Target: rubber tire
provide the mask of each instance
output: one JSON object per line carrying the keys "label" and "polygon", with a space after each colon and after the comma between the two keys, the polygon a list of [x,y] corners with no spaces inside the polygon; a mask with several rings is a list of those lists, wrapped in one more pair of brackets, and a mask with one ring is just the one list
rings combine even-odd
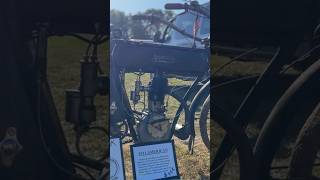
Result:
{"label": "rubber tire", "polygon": [[320,146],[319,138],[320,136],[320,103],[319,103],[307,120],[303,127],[300,131],[293,150],[291,157],[288,175],[288,179],[312,179],[312,170],[315,158],[316,160],[318,150]]}
{"label": "rubber tire", "polygon": [[[239,158],[240,168],[240,180],[255,180],[257,179],[256,168],[256,162],[253,156],[252,147],[248,138],[243,128],[236,122],[225,112],[220,108],[211,103],[211,108],[215,109],[214,110],[210,115],[210,119],[213,120],[212,115],[214,114],[215,119],[218,124],[225,130],[226,134],[235,146],[236,151],[237,150]],[[215,177],[211,175],[209,179],[215,179]],[[209,101],[210,97],[209,95],[205,102]],[[211,159],[213,159],[212,154],[211,155]],[[211,168],[211,172],[213,171]]]}
{"label": "rubber tire", "polygon": [[[320,88],[318,81],[320,76],[320,60],[318,60],[297,78],[293,83],[283,95],[274,107],[266,121],[260,133],[255,145],[254,151],[254,155],[257,162],[258,168],[258,176],[259,180],[264,180],[270,178],[270,172],[272,161],[276,153],[279,148],[282,141],[286,134],[286,130],[292,122],[293,117],[292,116],[294,108],[300,108],[299,111],[303,111],[303,119],[301,119],[300,123],[304,123],[313,110],[320,100],[319,92]],[[303,106],[301,102],[305,103]]]}

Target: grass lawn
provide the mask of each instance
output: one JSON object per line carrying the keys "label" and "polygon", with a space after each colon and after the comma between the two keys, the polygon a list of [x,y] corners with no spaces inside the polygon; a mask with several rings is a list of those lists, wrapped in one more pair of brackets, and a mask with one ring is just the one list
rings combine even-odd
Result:
{"label": "grass lawn", "polygon": [[[86,44],[80,41],[70,37],[53,37],[49,39],[48,54],[48,77],[54,97],[57,109],[59,113],[63,129],[71,152],[75,152],[75,133],[73,129],[73,125],[64,120],[65,106],[65,90],[79,87],[80,65],[80,61],[86,49]],[[181,175],[183,179],[205,179],[209,177],[210,154],[204,145],[199,135],[198,120],[195,120],[197,134],[194,151],[192,155],[188,152],[187,146],[187,142],[175,138],[176,150],[179,169]],[[235,62],[220,72],[222,76],[239,76],[257,74],[262,71],[266,64],[265,62],[256,62],[252,63],[242,62]],[[85,139],[85,145],[83,148],[86,153],[92,157],[96,156],[106,149],[107,145],[101,134],[92,134]],[[107,124],[107,115],[108,109],[106,97],[97,97],[96,102],[98,114],[97,118],[98,120],[92,124],[102,126],[108,129]],[[226,162],[223,179],[229,180],[232,179],[238,179],[239,169],[238,165],[237,154],[235,153]],[[211,133],[214,138],[212,141],[211,152],[213,158],[224,132],[217,124],[212,123],[213,128]],[[108,45],[103,45],[99,51],[99,57],[104,68],[104,72],[108,73]],[[128,179],[132,178],[132,173],[129,149],[130,144],[124,144],[124,151],[126,162],[126,172]],[[217,67],[229,61],[229,58],[218,56],[211,56],[211,67],[214,72]],[[127,76],[127,90],[132,89],[135,77],[132,73]],[[180,85],[191,82],[187,82],[172,78],[169,83]],[[170,99],[172,110],[179,105]],[[146,75],[143,79],[144,84],[148,81],[148,78]]]}
{"label": "grass lawn", "polygon": [[[80,64],[79,62],[84,54],[86,48],[86,44],[72,37],[53,37],[49,39],[48,54],[48,77],[58,112],[60,116],[62,126],[71,152],[75,152],[75,133],[73,129],[73,125],[65,121],[64,115],[65,111],[65,90],[79,87],[80,68]],[[210,155],[208,151],[202,142],[200,137],[198,136],[195,143],[194,154],[191,155],[188,151],[187,142],[175,139],[179,170],[183,179],[206,179],[209,174]],[[83,148],[86,154],[92,157],[97,156],[101,151],[105,149],[107,145],[103,142],[104,138],[99,134],[92,134],[85,139],[84,142],[85,146]],[[97,120],[94,124],[107,128],[107,97],[97,97],[96,100],[97,109],[98,113]],[[99,57],[104,68],[104,72],[107,72],[108,68],[108,45],[103,45],[99,51]],[[126,174],[130,180],[132,172],[129,150],[129,143],[124,146],[124,151],[126,162]],[[127,86],[131,86],[135,79],[135,76],[130,73],[127,77]],[[191,83],[172,78],[169,84],[174,84]],[[179,105],[170,100],[173,109]],[[144,78],[145,83],[149,78]],[[198,123],[196,121],[196,127],[198,127]]]}
{"label": "grass lawn", "polygon": [[[65,121],[65,89],[76,89],[79,87],[80,71],[80,62],[86,50],[86,44],[72,37],[50,37],[48,45],[48,77],[51,88],[62,126],[70,151],[76,153],[75,144],[75,132],[73,128],[73,125]],[[81,148],[85,154],[93,158],[100,157],[107,147],[107,141],[105,136],[100,132],[95,132],[85,135],[82,139]],[[96,99],[97,119],[98,120],[91,125],[97,126],[101,126],[108,129],[107,124],[107,98],[98,96]],[[105,43],[99,50],[99,58],[104,67],[103,69],[106,73],[107,67],[108,49]],[[97,172],[89,169],[93,174],[97,174]]]}
{"label": "grass lawn", "polygon": [[[180,174],[183,179],[209,179],[210,163],[210,154],[208,150],[203,143],[201,139],[200,134],[198,120],[199,116],[197,115],[195,122],[196,128],[196,136],[194,149],[194,153],[192,155],[188,150],[188,141],[184,141],[177,139],[179,138],[174,138],[175,143],[177,160]],[[128,179],[132,179],[132,172],[130,150],[130,144],[125,144],[123,150],[124,148],[124,156],[126,163],[125,162],[126,170],[126,174]],[[169,102],[168,113],[172,117],[175,113],[179,105],[178,101],[174,100],[173,98],[167,97]],[[126,86],[127,92],[134,89],[134,81],[137,77],[133,74],[126,74]],[[169,78],[169,85],[187,85],[191,84],[191,81],[184,81],[174,78]],[[141,79],[144,86],[149,82],[150,78],[149,74],[144,74]],[[183,114],[180,115],[184,118]],[[140,107],[141,110],[141,104]]]}
{"label": "grass lawn", "polygon": [[[64,132],[71,152],[75,152],[75,133],[72,125],[64,120],[65,106],[65,90],[79,87],[80,65],[79,61],[81,60],[86,48],[86,44],[74,38],[68,37],[53,37],[49,39],[48,54],[48,77],[51,88]],[[210,154],[202,142],[199,132],[198,118],[195,122],[197,134],[194,150],[194,154],[188,153],[187,142],[175,138],[177,158],[180,174],[183,179],[207,179],[209,175],[210,159]],[[262,62],[256,63],[236,62],[221,71],[221,75],[226,76],[239,76],[260,73],[266,64]],[[85,139],[85,145],[83,148],[88,155],[94,157],[101,153],[107,146],[105,143],[106,140],[99,134],[92,134]],[[107,103],[108,101],[106,97],[96,97],[98,117],[97,115],[97,121],[92,124],[102,126],[108,129],[107,111],[108,109]],[[234,179],[238,179],[239,169],[236,152],[226,163],[223,178],[229,180]],[[212,141],[213,145],[211,151],[212,158],[225,132],[215,123],[211,123],[213,131],[211,133],[214,138]],[[130,144],[124,144],[124,149],[126,172],[128,179],[132,179],[132,173],[129,149]],[[105,45],[99,49],[99,57],[104,68],[104,72],[108,73],[108,46]],[[211,62],[212,72],[221,65],[229,61],[229,59],[221,56],[211,56]],[[134,81],[137,78],[132,74],[126,75],[127,91],[132,90]],[[169,83],[178,85],[191,83],[172,78]],[[176,109],[177,105],[174,101],[170,100],[172,109]],[[148,80],[148,76],[144,76],[142,81],[146,84]],[[175,113],[173,111],[168,113]]]}

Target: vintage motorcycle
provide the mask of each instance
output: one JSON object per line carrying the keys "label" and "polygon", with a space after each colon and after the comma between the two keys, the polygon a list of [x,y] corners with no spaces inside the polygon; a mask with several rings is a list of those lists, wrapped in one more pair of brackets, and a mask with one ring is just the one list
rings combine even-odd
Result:
{"label": "vintage motorcycle", "polygon": [[[177,26],[186,16],[190,16],[190,12],[203,16],[201,22],[205,23],[204,19],[209,18],[209,11],[197,4],[190,5],[172,4],[167,4],[165,8],[189,10],[179,15],[173,21],[168,22],[155,16],[144,16],[140,15],[134,16],[134,19],[139,20],[159,21],[167,25],[163,38],[153,42],[140,40],[112,39],[110,43],[111,60],[110,77],[110,112],[112,135],[122,137],[130,135],[135,143],[142,143],[169,140],[175,135],[181,139],[187,139],[192,133],[191,128],[194,120],[187,101],[191,93],[185,97],[178,93],[180,88],[168,84],[168,80],[169,76],[176,75],[188,77],[193,77],[194,81],[193,86],[189,87],[189,91],[193,91],[194,97],[196,86],[201,82],[209,83],[208,75],[209,69],[208,59],[209,55],[209,37],[205,38],[200,38],[191,34]],[[130,92],[130,99],[125,89],[125,73],[134,73],[138,76],[134,84],[134,90]],[[194,42],[189,45],[180,45],[171,43],[177,33],[181,36],[185,37]],[[175,113],[169,112],[168,97],[173,98],[178,104],[178,108]],[[144,86],[141,80],[141,76],[146,73],[150,73],[151,77],[148,82]],[[141,96],[143,92],[143,108],[139,111],[134,107],[140,102]],[[177,124],[179,119],[183,119],[184,124],[179,130]],[[197,16],[194,18],[186,19],[192,24]],[[199,43],[201,47],[194,46],[195,42]],[[208,96],[208,87],[206,93]]]}
{"label": "vintage motorcycle", "polygon": [[[255,165],[251,146],[247,137],[243,129],[221,110],[217,107],[213,105],[212,96],[209,95],[210,85],[208,57],[211,50],[207,44],[211,38],[204,39],[196,37],[191,34],[186,30],[179,28],[175,20],[180,20],[178,15],[174,21],[167,22],[153,16],[138,16],[133,17],[140,20],[159,21],[168,25],[166,32],[170,32],[170,29],[194,42],[205,43],[204,48],[195,43],[175,42],[170,45],[165,37],[174,37],[170,34],[164,34],[162,40],[157,38],[157,42],[144,41],[140,40],[112,39],[110,48],[111,56],[110,91],[110,116],[111,136],[124,138],[129,135],[135,143],[139,143],[156,142],[170,140],[174,135],[180,139],[185,139],[189,138],[189,146],[191,151],[195,135],[194,124],[195,113],[198,107],[202,107],[200,124],[202,139],[210,151],[209,128],[208,116],[210,113],[210,106],[216,110],[213,116],[217,118],[210,117],[211,121],[216,121],[225,131],[232,142],[236,144],[235,148],[238,152],[240,156],[240,175],[241,179],[255,179],[255,174],[251,172]],[[181,76],[192,76],[196,78],[193,83],[186,92],[182,95],[177,94],[176,87],[168,84],[168,74],[173,74]],[[210,15],[206,9],[197,5],[198,4],[166,4],[167,9],[181,9],[186,10],[181,17],[185,18],[184,14],[189,12],[209,18]],[[136,73],[137,79],[134,84],[134,90],[130,92],[131,97],[129,98],[126,91],[125,74],[132,72]],[[179,104],[176,113],[169,114],[168,105],[164,102],[167,96],[175,99]],[[138,112],[133,106],[140,101],[140,92],[147,94],[147,100],[144,99],[143,104],[147,104]],[[153,75],[147,85],[142,85],[141,76],[144,73],[149,73]],[[184,125],[180,128],[178,124],[179,118],[183,118]],[[216,169],[211,169],[212,174],[220,169]],[[132,142],[123,140],[123,143]],[[195,21],[197,16],[193,16]]]}

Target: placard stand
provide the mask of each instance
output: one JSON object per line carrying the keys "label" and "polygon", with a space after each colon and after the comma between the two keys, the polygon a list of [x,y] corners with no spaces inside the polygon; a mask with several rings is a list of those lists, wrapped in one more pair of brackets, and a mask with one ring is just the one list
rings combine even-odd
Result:
{"label": "placard stand", "polygon": [[130,148],[131,152],[132,164],[134,179],[138,180],[169,179],[180,179],[177,163],[174,144],[173,140],[169,141],[144,144],[139,144],[131,145]]}

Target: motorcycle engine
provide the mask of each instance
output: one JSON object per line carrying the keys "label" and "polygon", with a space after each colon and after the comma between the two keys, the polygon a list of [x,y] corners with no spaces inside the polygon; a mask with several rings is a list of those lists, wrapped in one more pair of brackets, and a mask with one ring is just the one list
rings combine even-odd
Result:
{"label": "motorcycle engine", "polygon": [[171,125],[168,119],[165,119],[165,116],[162,114],[152,113],[143,117],[143,118],[137,127],[138,129],[140,140],[142,142],[153,142],[169,140],[170,138],[170,129]]}
{"label": "motorcycle engine", "polygon": [[140,142],[153,142],[169,140],[171,132],[171,125],[170,120],[166,118],[165,111],[164,100],[168,85],[168,81],[165,77],[161,76],[155,75],[149,85],[148,92],[148,110],[142,113],[144,114],[140,120],[137,126],[137,130],[139,135]]}

